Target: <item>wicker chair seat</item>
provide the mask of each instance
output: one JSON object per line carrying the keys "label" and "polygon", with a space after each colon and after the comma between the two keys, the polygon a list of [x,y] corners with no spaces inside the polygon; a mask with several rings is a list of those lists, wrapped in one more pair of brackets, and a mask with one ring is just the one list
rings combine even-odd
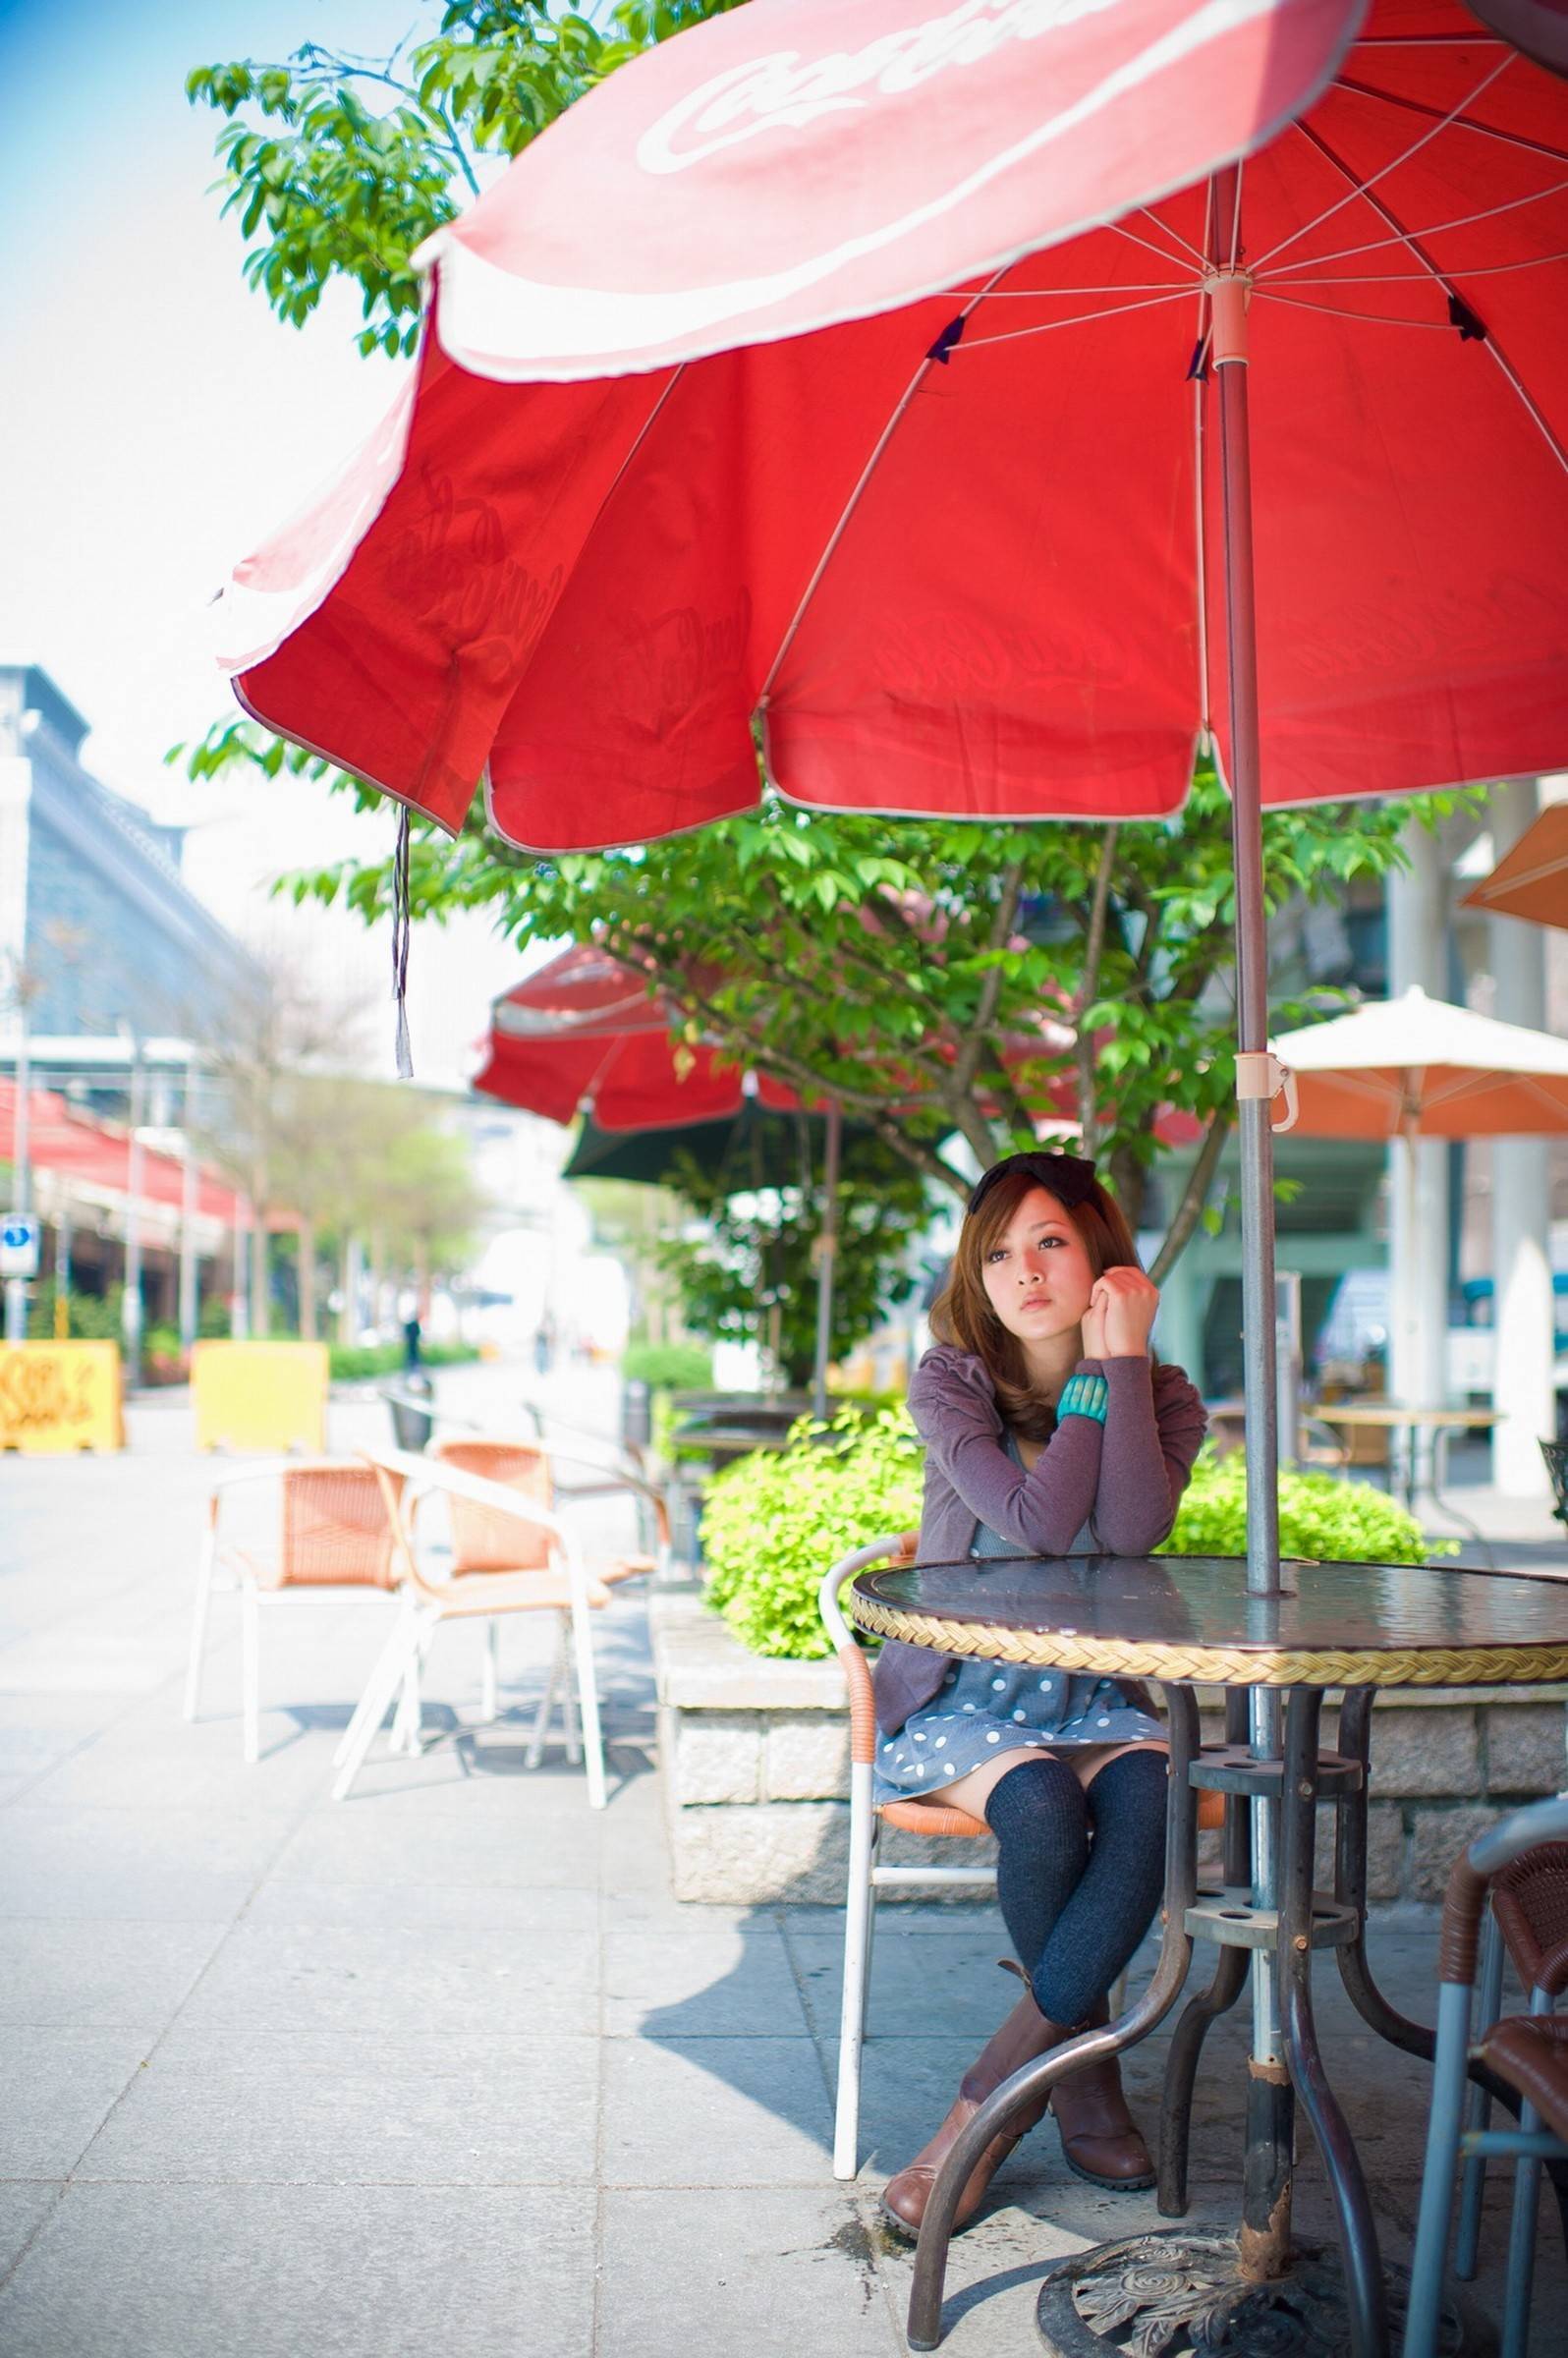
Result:
{"label": "wicker chair seat", "polygon": [[1568,2017],[1547,2015],[1506,2017],[1495,2024],[1481,2043],[1480,2052],[1486,2064],[1536,2107],[1543,2124],[1568,2144]]}

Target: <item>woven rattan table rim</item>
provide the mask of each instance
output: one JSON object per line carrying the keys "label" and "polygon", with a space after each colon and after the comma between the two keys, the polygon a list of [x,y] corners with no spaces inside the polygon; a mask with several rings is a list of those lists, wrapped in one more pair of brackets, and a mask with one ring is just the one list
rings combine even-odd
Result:
{"label": "woven rattan table rim", "polygon": [[865,1632],[947,1655],[1177,1683],[1288,1686],[1503,1686],[1568,1679],[1568,1644],[1550,1643],[1433,1648],[1357,1647],[1329,1650],[1185,1645],[1005,1627],[902,1610],[866,1597],[855,1586],[849,1595],[852,1617]]}

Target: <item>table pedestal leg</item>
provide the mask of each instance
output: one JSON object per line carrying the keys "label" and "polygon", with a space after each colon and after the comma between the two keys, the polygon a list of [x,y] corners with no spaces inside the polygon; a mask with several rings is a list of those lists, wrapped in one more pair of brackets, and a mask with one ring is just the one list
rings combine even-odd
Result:
{"label": "table pedestal leg", "polygon": [[[1210,2026],[1237,2001],[1247,1982],[1248,1956],[1244,1948],[1220,1946],[1208,1988],[1190,1998],[1177,2021],[1164,2075],[1158,2146],[1158,2211],[1166,2218],[1182,2218],[1188,2209],[1188,2170],[1192,2103],[1203,2047]],[[1221,1873],[1225,1889],[1238,1890],[1251,1883],[1251,1842],[1248,1802],[1233,1794],[1226,1799]],[[1242,1745],[1248,1740],[1248,1697],[1245,1689],[1228,1689],[1226,1696],[1225,1735],[1228,1744]]]}
{"label": "table pedestal leg", "polygon": [[[1298,1688],[1289,1697],[1276,1825],[1281,1838],[1276,1879],[1266,1851],[1260,1861],[1259,1899],[1268,1890],[1278,1909],[1274,1953],[1252,1951],[1255,1980],[1255,2051],[1251,2059],[1242,2229],[1237,2236],[1177,2230],[1133,2237],[1084,2253],[1053,2272],[1041,2287],[1036,2313],[1041,2338],[1052,2358],[1104,2358],[1135,2346],[1188,2348],[1197,2341],[1215,2358],[1253,2358],[1265,2348],[1272,2358],[1389,2358],[1398,2345],[1407,2280],[1403,2270],[1391,2270],[1386,2290],[1366,2185],[1345,2119],[1324,2073],[1312,2010],[1311,1976],[1314,1945],[1313,1863],[1318,1789],[1320,1691]],[[1335,2205],[1340,2248],[1336,2255],[1293,2249],[1291,2237],[1293,2109],[1298,2095],[1313,2128]],[[1337,1894],[1361,1915],[1365,1907],[1365,1818],[1360,1844],[1341,1842]],[[1451,2314],[1445,2321],[1444,2351],[1459,2348],[1457,2326]]]}
{"label": "table pedestal leg", "polygon": [[1305,2105],[1324,2166],[1337,2213],[1352,2358],[1383,2358],[1388,2348],[1387,2313],[1375,2229],[1365,2179],[1351,2134],[1323,2068],[1312,2004],[1312,1898],[1321,1690],[1301,1687],[1292,1690],[1287,1708],[1284,1754],[1283,1838],[1278,1949],[1285,2048],[1292,2081]]}

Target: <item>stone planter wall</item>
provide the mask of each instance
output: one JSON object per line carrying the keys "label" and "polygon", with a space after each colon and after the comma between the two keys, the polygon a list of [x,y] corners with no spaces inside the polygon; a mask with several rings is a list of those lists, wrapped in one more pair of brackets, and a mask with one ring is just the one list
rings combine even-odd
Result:
{"label": "stone planter wall", "polygon": [[[848,1734],[845,1687],[837,1662],[779,1662],[749,1655],[694,1595],[663,1590],[650,1600],[675,1897],[742,1905],[782,1899],[836,1903],[843,1898],[848,1837]],[[1381,1697],[1372,1723],[1373,1795],[1369,1824],[1369,1896],[1375,1900],[1438,1901],[1453,1858],[1504,1808],[1557,1791],[1568,1779],[1564,1710],[1568,1686],[1509,1690],[1464,1689]],[[982,1864],[990,1846],[934,1841],[887,1829],[881,1854],[887,1863]],[[1204,1692],[1204,1737],[1219,1737],[1218,1691]],[[1333,1745],[1337,1712],[1324,1712],[1324,1742]],[[916,1888],[906,1895],[927,1904],[940,1894]]]}

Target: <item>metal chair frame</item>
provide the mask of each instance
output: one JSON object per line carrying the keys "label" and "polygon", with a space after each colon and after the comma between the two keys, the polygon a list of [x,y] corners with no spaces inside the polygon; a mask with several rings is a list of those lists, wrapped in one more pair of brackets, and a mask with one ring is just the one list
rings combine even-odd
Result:
{"label": "metal chair frame", "polygon": [[[1484,1943],[1479,1937],[1487,1885],[1498,1873],[1540,1844],[1568,1839],[1568,1797],[1561,1796],[1514,1811],[1468,1848],[1454,1868],[1444,1908],[1433,2084],[1402,2358],[1436,2358],[1455,2173],[1465,2163],[1458,2274],[1474,2274],[1481,2195],[1480,2169],[1489,2156],[1516,2156],[1518,2163],[1512,2211],[1501,2358],[1523,2358],[1528,2335],[1537,2209],[1542,2162],[1568,2159],[1568,2143],[1542,2128],[1534,2105],[1522,2102],[1518,2124],[1492,2130],[1477,2108],[1465,2122],[1473,2027],[1484,2033],[1495,2023],[1501,1995],[1502,1938],[1494,1919],[1488,1921]],[[1568,1956],[1559,1951],[1528,1997],[1531,2016],[1549,2014],[1568,1978]]]}
{"label": "metal chair frame", "polygon": [[[183,1706],[183,1718],[194,1723],[199,1715],[211,1600],[214,1589],[239,1596],[242,1650],[242,1718],[244,1759],[252,1766],[259,1761],[259,1631],[261,1606],[316,1609],[373,1603],[395,1606],[400,1575],[383,1584],[365,1580],[335,1582],[289,1580],[282,1527],[287,1484],[302,1474],[362,1475],[365,1470],[361,1459],[293,1458],[271,1466],[250,1467],[220,1476],[211,1488],[197,1570]],[[277,1485],[279,1495],[281,1580],[276,1587],[263,1584],[251,1560],[239,1550],[224,1550],[223,1506],[237,1488],[256,1482]],[[394,1728],[394,1747],[410,1747],[418,1722],[417,1669],[410,1669]]]}
{"label": "metal chair frame", "polygon": [[[589,1803],[595,1810],[606,1806],[602,1747],[589,1614],[608,1601],[609,1590],[589,1577],[575,1540],[558,1516],[513,1488],[423,1456],[385,1450],[363,1453],[382,1480],[405,1575],[402,1609],[368,1680],[340,1748],[333,1799],[347,1798],[405,1675],[426,1656],[437,1627],[454,1620],[483,1620],[526,1611],[555,1611],[562,1631],[555,1664],[525,1763],[537,1765],[566,1649],[574,1659],[577,1706],[581,1714],[581,1745],[569,1702],[565,1713],[569,1757],[585,1753]],[[418,1561],[406,1515],[417,1498],[434,1491],[465,1500],[520,1525],[534,1549],[541,1533],[549,1542],[546,1570],[487,1571],[434,1583]],[[409,1488],[401,1503],[391,1492],[391,1478],[400,1476]]]}
{"label": "metal chair frame", "polygon": [[818,1606],[848,1683],[851,1714],[850,1835],[843,1986],[832,2173],[841,2180],[857,2175],[862,2052],[866,2031],[877,1892],[886,1887],[919,1885],[995,1889],[994,1867],[889,1866],[877,1859],[883,1821],[937,1835],[974,1839],[990,1836],[985,1823],[950,1806],[910,1800],[874,1805],[873,1769],[876,1729],[869,1665],[838,1602],[842,1586],[853,1576],[913,1546],[915,1533],[885,1536],[844,1556],[825,1573],[818,1592]]}

